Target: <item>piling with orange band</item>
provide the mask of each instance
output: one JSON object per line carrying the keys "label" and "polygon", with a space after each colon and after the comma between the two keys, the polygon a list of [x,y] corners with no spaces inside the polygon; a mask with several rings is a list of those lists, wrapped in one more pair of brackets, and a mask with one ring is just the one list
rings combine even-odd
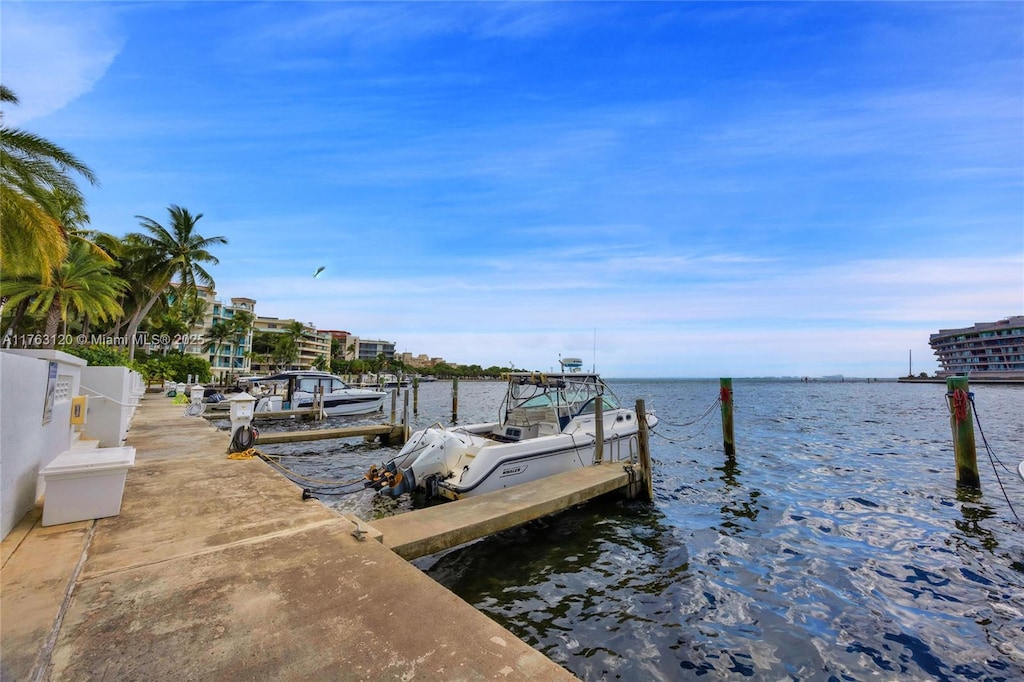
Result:
{"label": "piling with orange band", "polygon": [[954,448],[956,467],[957,486],[980,489],[980,479],[977,464],[976,446],[971,405],[973,397],[969,390],[969,382],[966,376],[947,377],[947,397]]}

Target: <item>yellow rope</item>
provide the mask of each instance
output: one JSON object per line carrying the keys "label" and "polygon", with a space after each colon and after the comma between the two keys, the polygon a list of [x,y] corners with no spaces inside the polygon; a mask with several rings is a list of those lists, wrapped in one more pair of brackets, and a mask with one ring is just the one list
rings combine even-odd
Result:
{"label": "yellow rope", "polygon": [[251,459],[260,454],[262,454],[255,448],[250,448],[244,451],[230,453],[227,457],[231,460],[246,460]]}

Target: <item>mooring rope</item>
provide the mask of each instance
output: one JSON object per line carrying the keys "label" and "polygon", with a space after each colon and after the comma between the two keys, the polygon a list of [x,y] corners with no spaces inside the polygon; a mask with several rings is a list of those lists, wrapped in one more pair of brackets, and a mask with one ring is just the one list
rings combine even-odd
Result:
{"label": "mooring rope", "polygon": [[[1008,472],[1012,472],[995,454],[988,442],[983,431],[976,405],[972,393],[968,398],[981,438],[1000,489],[1009,507],[1012,514],[1019,524],[1024,525],[1014,508],[1007,493],[997,469],[996,462]],[[962,390],[958,389],[957,392],[964,393]],[[964,418],[966,418],[966,407],[964,413]],[[957,398],[954,395],[954,404]]]}
{"label": "mooring rope", "polygon": [[[659,418],[658,426],[666,425],[671,427],[680,428],[688,428],[704,420],[718,407],[723,403],[720,398],[714,402],[698,417],[690,422],[679,424],[672,423]],[[660,433],[654,430],[651,431],[652,434],[670,443],[679,443],[686,442],[695,438],[703,433],[711,422],[708,419],[699,430],[692,434],[684,437],[671,438]]]}
{"label": "mooring rope", "polygon": [[250,447],[244,450],[230,453],[227,457],[232,460],[246,460],[258,457],[269,464],[278,468],[290,476],[315,484],[336,487],[344,487],[363,483],[366,477],[362,477],[348,481],[327,481],[306,476],[299,473],[282,464],[280,461],[279,456],[269,455],[261,451],[254,447]]}

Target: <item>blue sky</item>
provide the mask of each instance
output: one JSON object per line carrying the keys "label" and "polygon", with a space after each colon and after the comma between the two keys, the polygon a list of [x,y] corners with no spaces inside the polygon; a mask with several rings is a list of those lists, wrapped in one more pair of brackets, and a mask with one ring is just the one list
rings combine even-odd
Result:
{"label": "blue sky", "polygon": [[1024,3],[478,3],[4,2],[2,9],[2,81],[20,97],[22,106],[5,110],[5,122],[54,139],[94,168],[102,186],[86,190],[93,227],[119,235],[139,229],[136,214],[164,221],[170,203],[203,213],[200,232],[229,239],[213,272],[220,297],[255,297],[258,314],[294,318],[455,362],[551,369],[559,354],[580,356],[611,377],[896,376],[906,373],[911,350],[915,372],[937,369],[927,341],[931,332],[1024,313]]}

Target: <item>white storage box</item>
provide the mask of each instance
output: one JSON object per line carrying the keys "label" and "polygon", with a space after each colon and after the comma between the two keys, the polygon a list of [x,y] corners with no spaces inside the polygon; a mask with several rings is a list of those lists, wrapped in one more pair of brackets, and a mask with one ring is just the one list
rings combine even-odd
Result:
{"label": "white storage box", "polygon": [[71,451],[60,454],[40,471],[45,486],[42,525],[47,526],[119,515],[127,469],[135,464],[135,448],[128,446]]}

